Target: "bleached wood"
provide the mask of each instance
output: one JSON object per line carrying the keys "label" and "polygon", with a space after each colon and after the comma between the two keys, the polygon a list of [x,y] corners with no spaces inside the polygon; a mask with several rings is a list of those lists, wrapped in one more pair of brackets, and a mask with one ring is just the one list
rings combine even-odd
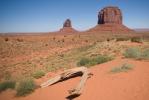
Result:
{"label": "bleached wood", "polygon": [[75,75],[80,75],[81,72],[82,76],[81,79],[79,83],[76,87],[71,90],[69,90],[69,94],[72,95],[80,95],[87,79],[89,78],[91,74],[86,67],[78,67],[80,68],[75,68],[67,70],[62,73],[58,75],[53,78],[52,78],[49,80],[40,85],[42,89],[43,88],[49,86],[57,82],[62,81],[69,78],[70,77],[77,76]]}

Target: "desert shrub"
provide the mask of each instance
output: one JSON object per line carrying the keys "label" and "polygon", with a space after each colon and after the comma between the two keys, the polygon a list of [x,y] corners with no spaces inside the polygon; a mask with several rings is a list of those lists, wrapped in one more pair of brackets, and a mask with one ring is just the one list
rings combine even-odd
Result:
{"label": "desert shrub", "polygon": [[84,66],[88,64],[90,60],[89,58],[83,58],[76,64],[79,66]]}
{"label": "desert shrub", "polygon": [[107,38],[107,41],[111,41],[115,39],[114,38]]}
{"label": "desert shrub", "polygon": [[120,38],[116,38],[116,41],[128,41],[129,39],[130,38],[125,38],[127,37],[123,38],[125,37],[118,37]]}
{"label": "desert shrub", "polygon": [[110,41],[110,38],[107,38],[107,41]]}
{"label": "desert shrub", "polygon": [[64,37],[67,37],[67,35],[64,35]]}
{"label": "desert shrub", "polygon": [[23,39],[17,38],[16,40],[19,42],[23,42]]}
{"label": "desert shrub", "polygon": [[34,83],[33,79],[29,78],[25,79],[24,79],[19,82],[16,88],[17,92],[17,96],[24,96],[31,93],[32,92],[33,92],[36,87],[35,83]]}
{"label": "desert shrub", "polygon": [[121,65],[121,66],[113,68],[110,72],[115,73],[122,72],[126,72],[133,69],[133,66],[130,64],[125,63]]}
{"label": "desert shrub", "polygon": [[3,39],[7,42],[8,40],[9,42],[9,38],[7,37]]}
{"label": "desert shrub", "polygon": [[63,57],[64,57],[64,54],[58,54],[58,56]]}
{"label": "desert shrub", "polygon": [[84,41],[87,43],[90,41],[86,40]]}
{"label": "desert shrub", "polygon": [[48,72],[53,72],[57,70],[57,67],[50,66],[46,65],[46,68]]}
{"label": "desert shrub", "polygon": [[112,57],[111,57],[104,55],[98,55],[98,56],[91,58],[84,58],[80,59],[80,61],[76,64],[79,66],[86,66],[87,67],[92,66],[106,62],[112,60]]}
{"label": "desert shrub", "polygon": [[127,58],[133,58],[141,60],[148,60],[149,58],[149,49],[140,50],[139,48],[129,48],[125,51],[124,56]]}
{"label": "desert shrub", "polygon": [[33,77],[37,79],[40,78],[45,75],[45,72],[41,70],[39,70],[33,73]]}
{"label": "desert shrub", "polygon": [[73,39],[72,37],[72,41],[75,41],[74,37]]}
{"label": "desert shrub", "polygon": [[60,43],[62,41],[59,40],[56,42]]}
{"label": "desert shrub", "polygon": [[82,36],[78,35],[79,38]]}
{"label": "desert shrub", "polygon": [[87,45],[77,48],[78,52],[83,52],[88,50],[93,47],[95,46],[93,45]]}
{"label": "desert shrub", "polygon": [[142,59],[149,59],[149,49],[145,49],[142,53],[141,58]]}
{"label": "desert shrub", "polygon": [[45,46],[48,46],[48,44],[45,44]]}
{"label": "desert shrub", "polygon": [[134,48],[129,48],[124,52],[124,56],[127,58],[132,58],[139,59],[141,55],[141,52],[139,48],[136,48],[132,47]]}
{"label": "desert shrub", "polygon": [[4,73],[5,77],[4,75],[5,80],[11,80],[11,73],[7,71]]}
{"label": "desert shrub", "polygon": [[55,36],[54,38],[53,36],[53,40],[56,40]]}
{"label": "desert shrub", "polygon": [[133,37],[131,38],[131,42],[143,43],[141,42],[143,41],[142,38],[138,37]]}
{"label": "desert shrub", "polygon": [[60,41],[65,42],[65,40],[63,39]]}
{"label": "desert shrub", "polygon": [[1,83],[0,84],[0,92],[1,92],[9,88],[12,89],[16,88],[15,87],[16,82],[11,80],[6,80],[8,81],[5,81]]}

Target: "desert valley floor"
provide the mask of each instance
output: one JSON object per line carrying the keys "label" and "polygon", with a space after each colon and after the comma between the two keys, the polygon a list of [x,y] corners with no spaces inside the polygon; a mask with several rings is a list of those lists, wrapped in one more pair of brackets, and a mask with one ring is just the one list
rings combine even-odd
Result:
{"label": "desert valley floor", "polygon": [[[123,34],[103,33],[105,34],[97,33],[88,33],[56,34],[50,34],[41,34],[33,35],[35,34],[21,35],[1,35],[0,38],[0,75],[0,81],[2,82],[6,80],[14,80],[18,84],[21,79],[31,77],[34,81],[37,86],[67,69],[79,67],[78,62],[80,62],[82,58],[92,59],[96,58],[101,55],[105,57],[109,56],[111,59],[103,63],[92,62],[85,65],[93,75],[92,77],[88,79],[86,83],[82,93],[79,97],[73,98],[75,100],[148,100],[149,96],[149,63],[148,59],[149,55],[149,41],[149,37],[148,33],[143,33],[140,35],[139,33]],[[8,89],[4,91],[0,92],[0,100],[61,100],[65,100],[68,95],[68,90],[72,89],[79,81],[81,77],[76,77],[65,81],[60,82],[51,86],[44,88],[39,87],[29,94],[25,96],[16,96],[17,92],[15,89]],[[123,54],[130,48],[136,48],[130,50],[136,50],[134,54],[138,54],[145,51],[148,53],[143,53],[143,56],[137,58],[129,57]],[[41,77],[37,79],[34,77],[34,73],[40,70],[44,71],[45,74]],[[126,68],[122,67],[125,63],[131,65]],[[121,69],[115,69],[119,67]]]}

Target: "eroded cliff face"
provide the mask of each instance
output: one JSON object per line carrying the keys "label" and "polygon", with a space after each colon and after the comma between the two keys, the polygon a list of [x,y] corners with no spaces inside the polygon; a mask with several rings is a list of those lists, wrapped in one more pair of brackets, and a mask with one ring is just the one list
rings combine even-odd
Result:
{"label": "eroded cliff face", "polygon": [[107,23],[116,24],[122,24],[122,15],[121,10],[117,7],[106,7],[104,8],[99,12],[98,17],[98,24],[107,24],[105,23],[109,24]]}

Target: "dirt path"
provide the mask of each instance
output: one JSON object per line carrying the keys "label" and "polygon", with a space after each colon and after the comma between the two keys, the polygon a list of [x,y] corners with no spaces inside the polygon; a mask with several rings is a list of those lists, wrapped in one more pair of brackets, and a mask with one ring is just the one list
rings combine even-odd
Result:
{"label": "dirt path", "polygon": [[[74,99],[72,100],[148,100],[149,98],[149,62],[145,61],[139,61],[124,59],[118,59],[102,64],[94,66],[95,67],[90,68],[90,70],[94,75],[89,79],[88,80],[83,91],[83,93],[81,96]],[[0,100],[65,100],[68,95],[67,89],[68,90],[72,88],[78,83],[80,78],[78,77],[53,85],[46,88],[41,89],[37,89],[36,91],[29,95],[25,97],[14,97],[15,92],[11,90],[8,90],[0,94]],[[134,69],[127,72],[116,73],[112,74],[108,72],[112,69],[112,68],[120,65],[124,63],[126,62],[134,65]],[[43,78],[37,81],[41,82],[45,80],[45,79],[46,78]]]}

